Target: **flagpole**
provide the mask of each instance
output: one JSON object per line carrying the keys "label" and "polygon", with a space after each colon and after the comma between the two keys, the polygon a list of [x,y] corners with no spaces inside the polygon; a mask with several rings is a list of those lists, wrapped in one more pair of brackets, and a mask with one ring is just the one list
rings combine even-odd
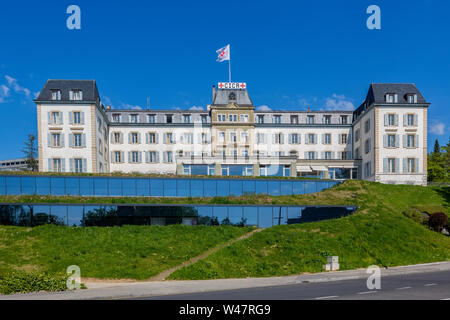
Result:
{"label": "flagpole", "polygon": [[229,47],[229,81],[231,84],[231,47]]}

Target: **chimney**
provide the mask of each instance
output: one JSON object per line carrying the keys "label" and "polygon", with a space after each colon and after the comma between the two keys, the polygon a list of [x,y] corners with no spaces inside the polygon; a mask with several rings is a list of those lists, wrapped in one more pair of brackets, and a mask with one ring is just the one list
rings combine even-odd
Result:
{"label": "chimney", "polygon": [[308,112],[311,112],[311,110],[309,106],[307,109]]}
{"label": "chimney", "polygon": [[214,102],[215,94],[216,90],[215,85],[213,85],[212,90],[213,104]]}
{"label": "chimney", "polygon": [[109,110],[111,109],[111,106],[109,105],[107,105],[106,109]]}

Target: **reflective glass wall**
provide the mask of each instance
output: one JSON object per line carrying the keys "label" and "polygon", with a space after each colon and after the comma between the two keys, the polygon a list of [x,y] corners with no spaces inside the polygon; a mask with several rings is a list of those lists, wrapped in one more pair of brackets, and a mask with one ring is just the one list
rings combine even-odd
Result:
{"label": "reflective glass wall", "polygon": [[175,224],[198,225],[219,225],[252,226],[267,228],[276,225],[294,224],[342,217],[353,213],[358,207],[330,206],[268,206],[246,205],[195,205],[189,206],[183,205],[67,205],[0,204],[0,225],[27,226],[37,226],[47,224],[52,224],[66,226],[110,226],[133,225],[164,225]]}
{"label": "reflective glass wall", "polygon": [[244,179],[194,178],[139,178],[117,177],[72,177],[50,176],[7,176],[0,176],[0,195],[50,195],[61,196],[65,195],[74,196],[141,196],[164,197],[192,197],[237,196],[248,194],[287,195],[298,195],[319,192],[340,183],[339,181],[314,180],[266,179]]}

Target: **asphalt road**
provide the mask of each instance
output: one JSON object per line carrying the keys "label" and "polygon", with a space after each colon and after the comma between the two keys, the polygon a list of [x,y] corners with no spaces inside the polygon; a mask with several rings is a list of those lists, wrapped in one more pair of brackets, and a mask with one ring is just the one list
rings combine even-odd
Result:
{"label": "asphalt road", "polygon": [[367,279],[362,279],[316,283],[308,283],[257,288],[184,294],[162,296],[144,297],[139,298],[138,300],[310,300],[337,300],[341,299],[350,300],[369,300],[373,299],[382,300],[412,300],[417,299],[424,300],[450,300],[450,271],[436,272],[416,274],[411,274],[399,276],[386,276],[381,278],[381,290],[369,290],[366,285]]}

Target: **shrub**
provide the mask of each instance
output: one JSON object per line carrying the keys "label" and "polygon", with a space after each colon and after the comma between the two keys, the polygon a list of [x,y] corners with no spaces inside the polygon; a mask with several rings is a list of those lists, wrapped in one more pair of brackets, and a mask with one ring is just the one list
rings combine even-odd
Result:
{"label": "shrub", "polygon": [[441,232],[448,222],[448,218],[446,214],[442,212],[436,212],[431,215],[429,219],[429,225],[433,230],[437,232]]}
{"label": "shrub", "polygon": [[402,213],[407,217],[420,224],[422,224],[424,219],[423,218],[423,217],[419,210],[418,210],[414,208],[409,208],[402,212]]}
{"label": "shrub", "polygon": [[42,291],[63,291],[67,290],[66,280],[67,282],[67,276],[59,275],[51,275],[43,273],[33,272],[31,273],[14,271],[0,276],[0,293],[3,294],[24,293]]}

